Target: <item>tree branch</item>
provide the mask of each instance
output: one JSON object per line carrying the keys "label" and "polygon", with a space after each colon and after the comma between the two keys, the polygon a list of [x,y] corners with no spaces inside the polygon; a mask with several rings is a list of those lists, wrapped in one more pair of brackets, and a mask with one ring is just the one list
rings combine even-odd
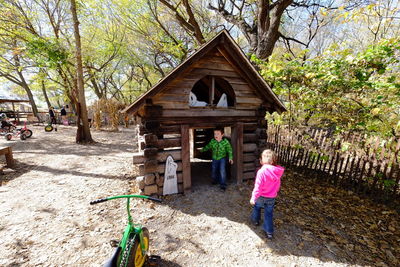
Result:
{"label": "tree branch", "polygon": [[291,41],[296,42],[302,45],[307,47],[307,44],[304,43],[294,38],[284,36],[281,32],[279,32],[279,36],[283,39],[287,41]]}

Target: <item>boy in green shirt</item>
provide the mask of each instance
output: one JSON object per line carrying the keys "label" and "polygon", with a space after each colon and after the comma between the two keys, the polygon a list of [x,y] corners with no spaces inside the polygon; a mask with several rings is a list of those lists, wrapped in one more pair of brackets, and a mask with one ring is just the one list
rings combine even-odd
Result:
{"label": "boy in green shirt", "polygon": [[216,128],[214,131],[214,138],[206,146],[201,149],[201,152],[206,152],[204,151],[212,150],[212,173],[211,175],[212,179],[212,183],[215,184],[219,183],[222,190],[225,191],[226,187],[226,163],[227,159],[226,158],[228,155],[229,163],[233,165],[233,156],[231,144],[229,142],[226,138],[223,138],[224,134],[223,128]]}

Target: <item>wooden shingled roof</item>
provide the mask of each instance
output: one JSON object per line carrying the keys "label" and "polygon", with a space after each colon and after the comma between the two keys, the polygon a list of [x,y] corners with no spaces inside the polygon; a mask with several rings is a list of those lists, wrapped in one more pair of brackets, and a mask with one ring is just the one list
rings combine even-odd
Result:
{"label": "wooden shingled roof", "polygon": [[160,92],[172,81],[182,74],[191,66],[213,49],[222,46],[227,53],[224,56],[238,72],[242,75],[245,80],[257,90],[258,94],[270,107],[266,109],[271,113],[275,111],[280,113],[286,111],[286,109],[283,104],[265,81],[257,71],[227,31],[223,30],[213,38],[203,45],[194,53],[190,56],[148,91],[142,95],[133,103],[124,109],[122,112],[135,113],[146,103],[146,100],[151,98]]}
{"label": "wooden shingled roof", "polygon": [[7,102],[11,103],[26,102],[31,102],[27,99],[24,99],[20,97],[8,95],[0,95],[0,103],[7,103]]}

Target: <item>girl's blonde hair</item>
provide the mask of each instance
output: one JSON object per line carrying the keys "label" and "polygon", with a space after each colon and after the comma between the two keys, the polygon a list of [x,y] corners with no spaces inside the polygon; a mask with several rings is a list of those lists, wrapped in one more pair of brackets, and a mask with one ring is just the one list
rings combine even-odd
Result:
{"label": "girl's blonde hair", "polygon": [[267,149],[263,151],[261,155],[261,163],[264,164],[277,165],[278,160],[277,156],[273,150]]}

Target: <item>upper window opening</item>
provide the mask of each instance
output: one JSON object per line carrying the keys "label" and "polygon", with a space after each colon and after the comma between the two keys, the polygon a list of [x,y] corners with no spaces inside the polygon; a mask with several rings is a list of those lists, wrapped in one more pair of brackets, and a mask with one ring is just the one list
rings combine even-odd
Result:
{"label": "upper window opening", "polygon": [[195,83],[190,93],[189,100],[189,106],[194,107],[210,106],[221,107],[231,107],[235,105],[235,99],[234,90],[228,82],[222,78],[213,76],[206,76],[201,79]]}

